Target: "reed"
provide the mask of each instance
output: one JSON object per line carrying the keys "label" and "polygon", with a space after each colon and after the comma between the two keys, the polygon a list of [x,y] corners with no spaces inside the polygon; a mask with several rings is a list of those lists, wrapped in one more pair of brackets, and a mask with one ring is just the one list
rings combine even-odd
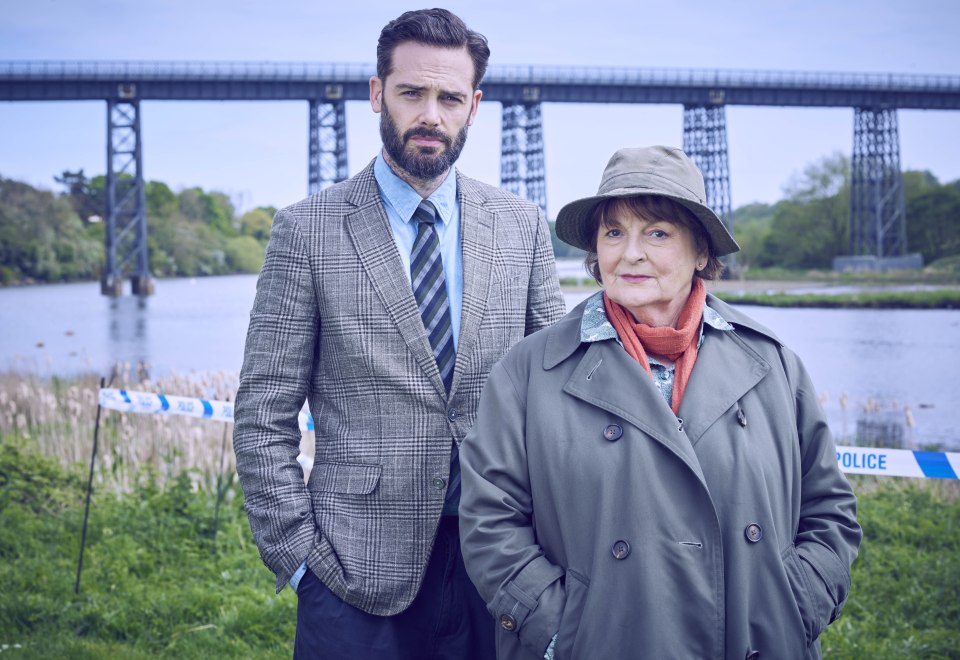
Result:
{"label": "reed", "polygon": [[[101,416],[100,440],[94,484],[122,493],[130,492],[136,480],[149,473],[162,483],[187,470],[198,487],[203,480],[205,486],[215,485],[221,473],[221,456],[225,432],[227,445],[222,467],[226,476],[235,474],[235,458],[231,450],[232,424],[182,416],[127,413],[103,409]],[[65,379],[57,377],[45,378],[29,374],[6,372],[0,374],[0,434],[28,440],[44,454],[56,458],[63,466],[88,462],[91,454],[98,397],[99,377],[91,374]],[[239,376],[227,371],[181,374],[174,372],[153,380],[145,367],[121,363],[116,366],[112,378],[112,387],[218,400],[234,400]]]}

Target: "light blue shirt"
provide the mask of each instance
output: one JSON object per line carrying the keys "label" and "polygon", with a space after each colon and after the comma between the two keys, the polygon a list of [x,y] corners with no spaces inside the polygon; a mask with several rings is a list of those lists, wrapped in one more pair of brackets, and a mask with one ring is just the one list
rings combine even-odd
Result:
{"label": "light blue shirt", "polygon": [[[427,198],[437,210],[437,220],[435,226],[440,246],[451,316],[451,327],[455,349],[458,343],[462,311],[463,285],[460,210],[457,200],[456,175],[452,167],[443,183]],[[422,199],[410,185],[398,177],[385,161],[381,152],[377,156],[374,167],[374,173],[390,226],[408,281],[411,281],[410,258],[419,227],[413,216]],[[290,579],[289,583],[295,593],[307,568],[305,560]]]}
{"label": "light blue shirt", "polygon": [[[452,167],[443,183],[427,198],[437,210],[437,220],[435,227],[439,240],[451,317],[451,326],[454,344],[457,349],[462,314],[463,280],[461,237],[461,214],[457,199],[456,174]],[[410,257],[419,227],[413,216],[422,199],[410,185],[397,176],[385,161],[381,152],[377,157],[374,167],[374,173],[396,245],[408,279],[410,280]]]}

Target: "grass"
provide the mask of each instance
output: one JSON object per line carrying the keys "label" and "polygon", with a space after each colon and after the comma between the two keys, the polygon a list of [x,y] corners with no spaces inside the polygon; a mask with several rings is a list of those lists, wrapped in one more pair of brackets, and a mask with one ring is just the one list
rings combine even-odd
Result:
{"label": "grass", "polygon": [[891,309],[960,309],[960,290],[940,290],[869,292],[863,292],[844,294],[800,294],[778,293],[774,294],[756,293],[734,293],[722,292],[715,294],[727,303],[745,305],[758,305],[780,307],[858,308]]}
{"label": "grass", "polygon": [[851,481],[859,496],[859,521],[864,531],[864,540],[852,574],[852,590],[842,615],[821,638],[825,658],[960,658],[960,489],[957,482],[852,476]]}
{"label": "grass", "polygon": [[6,437],[0,440],[0,587],[0,645],[11,658],[152,658],[161,657],[194,658],[289,658],[297,615],[295,597],[289,590],[275,596],[275,579],[260,561],[249,530],[236,484],[229,482],[214,536],[216,494],[199,486],[188,470],[159,486],[155,470],[144,470],[126,495],[99,489],[93,496],[80,593],[73,593],[83,515],[84,479],[82,467],[65,469],[54,459],[24,448],[21,440]]}

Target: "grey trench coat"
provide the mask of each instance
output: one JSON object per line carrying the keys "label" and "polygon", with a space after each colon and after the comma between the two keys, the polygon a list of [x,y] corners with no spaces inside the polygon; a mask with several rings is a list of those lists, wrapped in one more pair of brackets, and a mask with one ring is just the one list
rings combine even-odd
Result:
{"label": "grey trench coat", "polygon": [[498,623],[498,658],[539,659],[557,632],[556,658],[819,658],[819,634],[838,616],[850,588],[850,569],[861,539],[854,494],[837,465],[835,446],[812,384],[800,360],[768,330],[710,295],[707,303],[735,327],[733,331],[707,331],[677,417],[670,411],[650,378],[615,340],[580,343],[582,304],[556,325],[521,341],[492,372],[482,395],[477,422],[461,446],[463,489],[460,513],[463,555],[469,573]]}

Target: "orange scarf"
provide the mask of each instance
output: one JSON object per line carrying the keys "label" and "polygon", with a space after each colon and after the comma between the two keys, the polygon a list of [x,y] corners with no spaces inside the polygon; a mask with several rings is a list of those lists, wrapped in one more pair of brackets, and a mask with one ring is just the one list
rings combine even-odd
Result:
{"label": "orange scarf", "polygon": [[697,356],[698,332],[706,298],[706,290],[701,278],[694,277],[690,294],[679,315],[676,329],[671,327],[654,327],[636,322],[630,312],[621,305],[613,301],[604,293],[603,299],[607,316],[616,330],[627,352],[652,376],[652,372],[647,356],[647,350],[675,361],[675,372],[671,406],[674,414],[678,414],[680,403],[692,372]]}

